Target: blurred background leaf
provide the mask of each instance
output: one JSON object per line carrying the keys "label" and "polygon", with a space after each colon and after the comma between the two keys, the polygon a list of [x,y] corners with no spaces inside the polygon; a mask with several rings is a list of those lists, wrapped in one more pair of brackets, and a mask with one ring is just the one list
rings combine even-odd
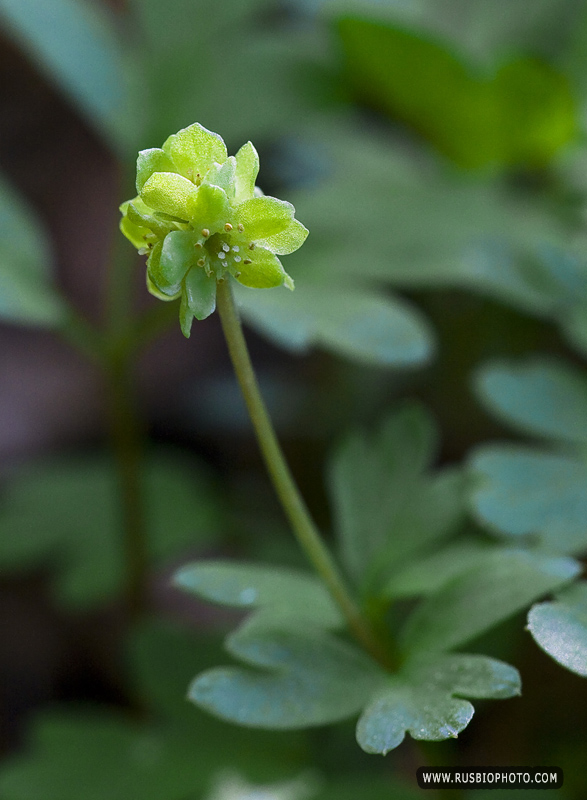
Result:
{"label": "blurred background leaf", "polygon": [[[0,542],[0,565],[6,570],[21,570],[44,564],[52,565],[55,570],[55,587],[60,600],[72,608],[86,608],[112,599],[121,592],[124,584],[124,564],[120,544],[122,536],[117,485],[113,465],[107,457],[79,457],[29,465],[16,474],[5,490],[0,516],[4,534]],[[149,556],[154,564],[162,563],[196,544],[209,544],[220,536],[225,517],[213,483],[202,466],[176,453],[152,453],[145,467],[143,488],[146,511]]]}
{"label": "blurred background leaf", "polygon": [[66,317],[64,305],[51,283],[50,267],[52,259],[51,247],[45,231],[25,202],[5,180],[0,177],[0,318],[13,322],[54,327]]}
{"label": "blurred background leaf", "polygon": [[133,102],[137,89],[132,85],[125,45],[116,26],[113,14],[108,12],[105,6],[86,0],[0,0],[0,17],[6,28],[17,40],[35,63],[80,109],[117,150],[126,154],[135,144],[139,127],[141,104]]}

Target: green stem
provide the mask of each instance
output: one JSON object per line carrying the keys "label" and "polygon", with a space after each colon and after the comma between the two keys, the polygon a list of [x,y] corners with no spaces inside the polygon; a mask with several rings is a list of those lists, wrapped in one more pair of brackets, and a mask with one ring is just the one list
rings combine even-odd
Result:
{"label": "green stem", "polygon": [[116,468],[122,523],[126,600],[129,614],[134,618],[145,610],[148,567],[148,548],[141,474],[143,455],[144,432],[137,411],[132,360],[137,345],[132,334],[137,319],[133,312],[134,278],[135,270],[134,255],[119,235],[114,237],[106,297],[105,369],[109,401],[110,440]]}
{"label": "green stem", "polygon": [[388,669],[393,668],[389,654],[385,651],[360,613],[333,558],[321,538],[295,483],[278,441],[260,391],[252,365],[238,313],[235,306],[229,281],[218,282],[217,297],[218,310],[233,366],[247,406],[267,468],[278,496],[300,545],[328,588],[333,598],[341,610],[354,637],[374,658]]}

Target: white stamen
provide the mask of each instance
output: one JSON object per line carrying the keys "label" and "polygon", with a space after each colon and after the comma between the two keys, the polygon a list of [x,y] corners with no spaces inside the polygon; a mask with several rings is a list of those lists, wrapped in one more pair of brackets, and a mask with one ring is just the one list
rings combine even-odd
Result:
{"label": "white stamen", "polygon": [[230,248],[228,244],[224,243],[222,246],[222,249],[227,253],[229,252]]}
{"label": "white stamen", "polygon": [[218,253],[218,258],[220,259],[224,259],[226,258],[226,254],[222,251]]}
{"label": "white stamen", "polygon": [[234,263],[235,261],[237,263],[241,261],[241,257],[237,255],[238,256],[234,256]]}
{"label": "white stamen", "polygon": [[232,247],[233,252],[234,252],[238,253],[240,249],[238,245],[237,247],[236,245]]}

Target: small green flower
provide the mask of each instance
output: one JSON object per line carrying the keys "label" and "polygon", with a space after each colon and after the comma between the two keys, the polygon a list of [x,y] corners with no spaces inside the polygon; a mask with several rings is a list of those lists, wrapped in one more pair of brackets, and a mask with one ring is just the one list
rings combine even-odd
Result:
{"label": "small green flower", "polygon": [[214,311],[216,303],[216,284],[231,275],[243,285],[254,288],[268,288],[283,285],[293,290],[294,285],[277,256],[291,253],[302,245],[308,233],[307,229],[294,218],[295,210],[291,204],[263,194],[255,185],[259,164],[257,152],[249,141],[235,155],[229,157],[223,139],[197,123],[169,137],[162,147],[140,151],[137,162],[137,197],[122,204],[121,231],[142,254],[147,254],[147,285],[150,292],[162,300],[180,299],[180,324],[185,337],[189,336],[193,319],[205,319]]}

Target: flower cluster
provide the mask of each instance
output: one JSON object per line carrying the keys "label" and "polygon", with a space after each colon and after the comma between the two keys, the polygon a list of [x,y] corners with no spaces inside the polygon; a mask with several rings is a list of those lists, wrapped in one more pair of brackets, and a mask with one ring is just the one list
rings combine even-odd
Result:
{"label": "flower cluster", "polygon": [[243,285],[254,288],[268,288],[284,285],[293,290],[293,281],[283,268],[277,255],[289,254],[301,246],[309,231],[294,218],[295,210],[291,204],[263,194],[255,185],[259,164],[257,152],[249,141],[235,155],[229,157],[223,139],[196,123],[169,137],[162,147],[140,151],[137,163],[137,197],[121,205],[122,218],[120,227],[123,233],[142,254],[147,254],[147,284],[149,291],[160,299],[169,300],[180,298],[180,324],[185,337],[189,336],[193,319],[204,319],[215,310],[217,282],[232,276]]}

